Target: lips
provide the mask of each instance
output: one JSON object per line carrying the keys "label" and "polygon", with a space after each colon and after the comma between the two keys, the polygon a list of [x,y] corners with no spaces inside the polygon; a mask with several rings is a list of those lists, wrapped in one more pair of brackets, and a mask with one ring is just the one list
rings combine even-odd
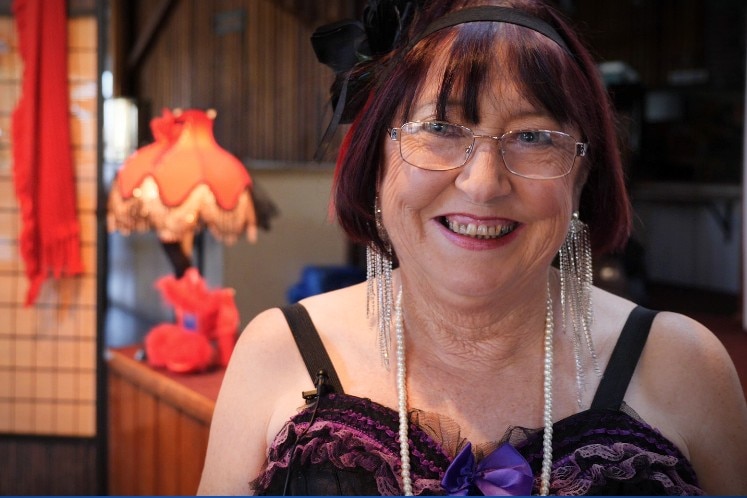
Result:
{"label": "lips", "polygon": [[519,224],[515,222],[510,222],[497,224],[468,222],[470,223],[462,223],[456,220],[442,217],[441,222],[446,228],[455,233],[461,235],[478,239],[498,239],[514,231]]}

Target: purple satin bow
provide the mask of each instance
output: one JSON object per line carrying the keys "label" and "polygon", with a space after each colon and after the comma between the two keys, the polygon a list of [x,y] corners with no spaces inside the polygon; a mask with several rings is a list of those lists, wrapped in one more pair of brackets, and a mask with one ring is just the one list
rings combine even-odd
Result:
{"label": "purple satin bow", "polygon": [[531,494],[534,478],[529,464],[517,450],[509,444],[505,443],[492,452],[477,464],[471,450],[471,443],[467,443],[465,447],[455,458],[446,471],[441,484],[449,495],[465,496],[475,491],[475,487],[483,494],[489,496],[527,496]]}

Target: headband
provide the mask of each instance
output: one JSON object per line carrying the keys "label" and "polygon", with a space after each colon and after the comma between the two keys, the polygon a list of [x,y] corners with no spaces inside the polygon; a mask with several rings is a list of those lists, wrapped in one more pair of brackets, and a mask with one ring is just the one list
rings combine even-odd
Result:
{"label": "headband", "polygon": [[[332,68],[337,74],[336,82],[339,88],[332,118],[316,152],[314,159],[319,162],[340,122],[349,122],[353,119],[342,120],[347,101],[354,99],[355,95],[348,98],[350,85],[350,71],[360,62],[370,61],[372,56],[363,52],[367,46],[366,33],[376,29],[375,25],[365,31],[362,23],[354,22],[335,23],[318,28],[312,36],[311,42],[319,61]],[[423,39],[440,30],[462,24],[474,22],[502,22],[521,26],[542,34],[557,44],[566,52],[573,57],[572,53],[559,33],[548,23],[534,16],[512,8],[493,6],[478,6],[450,12],[432,22],[402,49],[398,58],[389,62],[378,79],[383,80],[401,58]],[[395,19],[398,25],[388,51],[394,50],[397,42],[411,19],[411,11],[409,3],[401,14],[397,8],[393,9]],[[371,77],[371,72],[367,71],[365,77]],[[387,27],[391,32],[391,25]]]}
{"label": "headband", "polygon": [[416,37],[410,42],[404,52],[406,52],[424,38],[440,30],[457,25],[474,22],[500,22],[523,26],[539,33],[549,38],[570,54],[571,53],[563,39],[555,29],[546,22],[536,17],[511,8],[494,6],[477,6],[448,13],[432,22]]}

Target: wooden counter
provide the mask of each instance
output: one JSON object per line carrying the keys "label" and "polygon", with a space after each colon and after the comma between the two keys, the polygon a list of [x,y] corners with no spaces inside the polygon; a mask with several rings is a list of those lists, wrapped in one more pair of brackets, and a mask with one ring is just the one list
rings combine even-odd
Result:
{"label": "wooden counter", "polygon": [[222,369],[199,374],[176,374],[165,370],[151,368],[147,363],[134,359],[139,347],[108,350],[109,402],[109,495],[195,495],[198,486],[206,452],[210,421],[224,372]]}

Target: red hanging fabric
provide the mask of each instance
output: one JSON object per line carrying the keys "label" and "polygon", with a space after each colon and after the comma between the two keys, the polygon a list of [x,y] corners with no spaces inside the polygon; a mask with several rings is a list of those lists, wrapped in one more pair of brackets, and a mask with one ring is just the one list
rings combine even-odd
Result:
{"label": "red hanging fabric", "polygon": [[13,11],[18,32],[19,50],[24,66],[21,95],[12,117],[12,133],[15,189],[21,212],[22,228],[19,236],[20,250],[29,284],[25,305],[33,304],[45,279],[51,272],[56,278],[81,274],[84,269],[80,257],[80,229],[76,207],[74,174],[70,138],[69,97],[67,65],[67,25],[65,0],[13,0]]}

